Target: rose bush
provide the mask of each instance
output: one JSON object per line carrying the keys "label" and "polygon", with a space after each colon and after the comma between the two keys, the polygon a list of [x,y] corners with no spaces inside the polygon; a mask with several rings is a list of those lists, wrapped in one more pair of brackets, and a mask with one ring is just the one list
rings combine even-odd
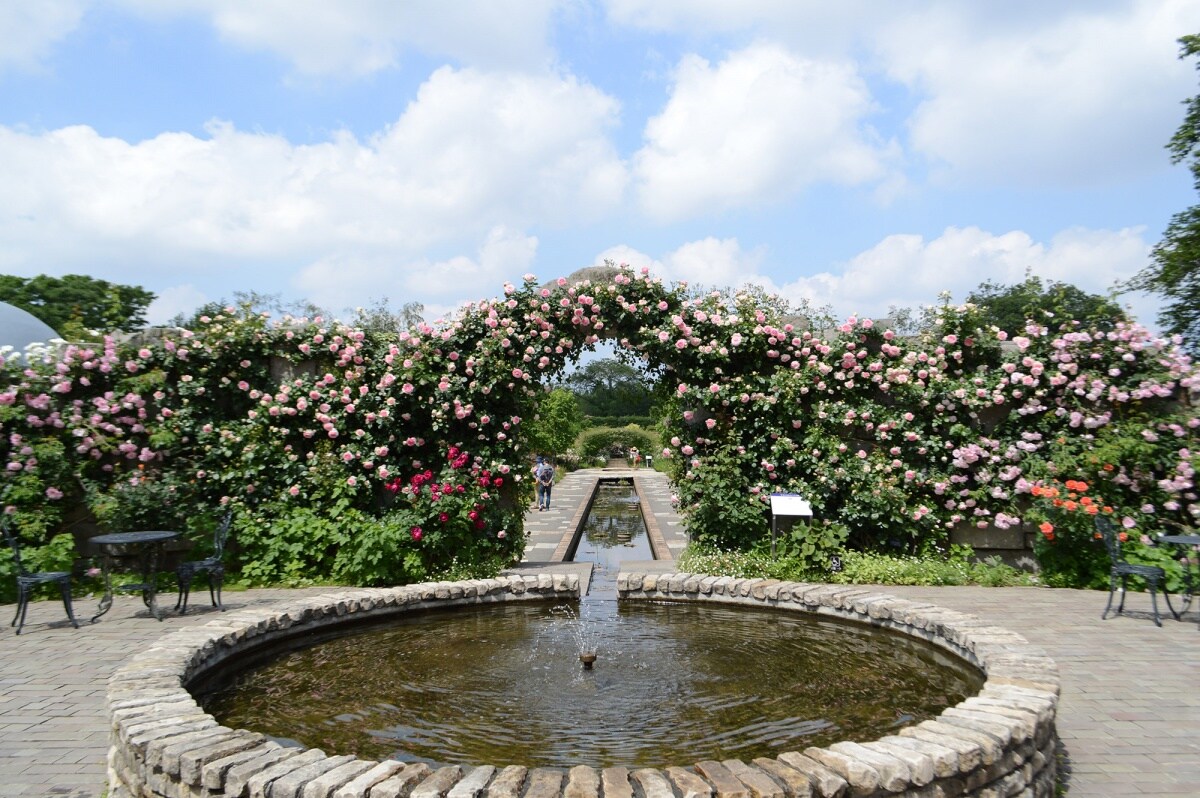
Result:
{"label": "rose bush", "polygon": [[[829,336],[808,330],[754,293],[691,295],[646,273],[616,268],[605,281],[506,284],[502,298],[467,304],[451,318],[395,336],[311,318],[275,321],[234,308],[201,319],[193,330],[168,330],[138,343],[74,346],[29,365],[11,359],[3,364],[0,453],[5,509],[32,543],[56,532],[65,508],[81,500],[83,481],[108,490],[138,474],[175,485],[196,529],[212,523],[223,504],[238,507],[231,564],[254,582],[333,579],[366,584],[406,581],[476,564],[484,573],[520,556],[524,541],[522,517],[531,495],[522,421],[534,415],[545,382],[603,337],[634,349],[667,386],[659,456],[668,459],[689,533],[697,540],[746,549],[768,535],[770,492],[799,492],[811,500],[819,519],[838,525],[826,545],[914,552],[946,548],[951,530],[977,527],[1034,529],[1041,520],[1031,488],[1047,479],[1095,481],[1114,510],[1150,533],[1168,523],[1194,524],[1199,511],[1194,483],[1197,371],[1176,345],[1129,324],[1101,332],[1046,317],[1012,333],[983,327],[973,306],[942,306],[933,331],[905,339],[867,319],[851,318]],[[806,554],[821,563],[828,551]]]}

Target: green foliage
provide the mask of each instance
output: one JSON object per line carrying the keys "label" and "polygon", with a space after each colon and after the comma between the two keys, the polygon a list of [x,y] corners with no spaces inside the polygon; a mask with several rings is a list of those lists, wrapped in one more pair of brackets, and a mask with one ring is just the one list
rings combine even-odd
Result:
{"label": "green foliage", "polygon": [[[31,540],[36,541],[44,540],[55,532],[63,517],[64,508],[77,498],[78,489],[68,451],[63,441],[55,437],[25,435],[13,432],[0,438],[0,456],[7,455],[8,462],[22,465],[21,470],[9,470],[3,483],[2,504],[10,509],[10,521]],[[15,428],[19,421],[16,417],[17,408],[0,405],[0,425],[6,431]]]}
{"label": "green foliage", "polygon": [[837,571],[813,567],[805,560],[785,555],[773,558],[759,547],[752,551],[729,551],[694,543],[688,547],[680,558],[680,571],[743,578],[770,578],[794,581],[813,581],[843,584],[894,585],[966,585],[1009,586],[1035,584],[1032,577],[993,558],[983,562],[974,562],[969,547],[954,547],[947,553],[922,556],[898,556],[848,550],[839,556],[841,569]]}
{"label": "green foliage", "polygon": [[538,398],[536,414],[532,421],[526,424],[527,445],[529,449],[554,455],[565,451],[573,445],[583,428],[583,416],[575,395],[566,389],[556,388]]}
{"label": "green foliage", "polygon": [[105,532],[121,532],[145,530],[184,530],[197,519],[194,502],[185,487],[178,484],[170,474],[153,474],[140,470],[105,487],[90,481],[86,487],[88,506]]}
{"label": "green foliage", "polygon": [[[781,491],[803,494],[838,537],[795,546],[796,569],[814,568],[842,538],[847,549],[918,553],[943,545],[951,530],[970,525],[1008,529],[1035,521],[1030,489],[1048,479],[1096,480],[1121,522],[1151,536],[1167,522],[1189,523],[1200,514],[1193,486],[1200,419],[1189,401],[1200,374],[1178,349],[1127,323],[1103,331],[1060,317],[1011,337],[992,328],[980,306],[936,306],[919,338],[908,339],[859,318],[817,333],[790,319],[786,303],[766,301],[754,292],[685,294],[648,275],[614,269],[600,282],[507,285],[504,298],[471,305],[438,329],[423,325],[401,333],[365,330],[313,318],[272,322],[251,305],[209,308],[186,330],[162,330],[140,342],[71,346],[28,365],[0,361],[0,477],[6,510],[36,545],[60,530],[63,506],[78,499],[82,479],[108,498],[142,466],[186,494],[185,505],[198,518],[232,505],[238,518],[228,564],[256,581],[400,581],[520,558],[529,492],[530,432],[544,387],[583,348],[609,337],[668,376],[653,391],[662,447],[645,429],[594,430],[589,451],[641,449],[672,476],[690,538],[725,548],[761,546],[769,533],[769,494]],[[132,515],[137,502],[119,497],[117,515]]]}
{"label": "green foliage", "polygon": [[588,429],[601,427],[620,428],[618,427],[636,426],[646,428],[653,426],[654,420],[650,415],[620,415],[616,416],[584,416],[583,428]]}
{"label": "green foliage", "polygon": [[1039,565],[1041,578],[1044,583],[1052,587],[1102,588],[1108,584],[1109,560],[1102,543],[1094,539],[1092,532],[1085,527],[1063,526],[1052,541],[1040,536],[1034,540],[1034,553]]}
{"label": "green foliage", "polygon": [[352,324],[360,330],[383,335],[395,335],[414,328],[423,323],[424,305],[418,302],[407,302],[397,311],[392,310],[386,296],[367,307],[355,308]]}
{"label": "green foliage", "polygon": [[636,368],[615,358],[601,358],[587,363],[568,377],[565,382],[577,395],[580,407],[586,416],[596,416],[646,415],[650,409],[652,392],[646,376]]}
{"label": "green foliage", "polygon": [[0,300],[24,309],[69,339],[78,339],[86,330],[131,332],[145,325],[144,313],[154,299],[154,294],[140,287],[116,284],[82,275],[66,275],[60,278],[44,275],[28,278],[0,274]]}
{"label": "green foliage", "polygon": [[689,545],[681,555],[678,562],[680,572],[743,578],[776,578],[806,581],[814,577],[798,565],[781,558],[772,558],[768,553],[758,550],[723,549],[703,544],[694,543]]}
{"label": "green foliage", "polygon": [[761,491],[747,491],[739,476],[748,467],[753,467],[754,457],[743,452],[723,450],[712,454],[711,468],[693,471],[685,477],[686,482],[680,485],[680,492],[697,499],[690,509],[689,519],[692,523],[693,539],[714,546],[750,547],[760,542],[769,535],[769,509],[760,498]]}
{"label": "green foliage", "polygon": [[[841,555],[849,534],[848,528],[843,524],[825,519],[819,519],[811,523],[797,522],[789,529],[779,534],[775,544],[776,556],[795,562],[799,568],[807,572],[824,572],[829,570],[834,557]],[[754,545],[754,550],[769,553],[771,548],[770,536]]]}
{"label": "green foliage", "polygon": [[580,436],[578,447],[581,460],[588,462],[598,457],[623,457],[634,446],[643,452],[651,452],[654,447],[654,437],[648,431],[632,426],[617,428],[601,427],[589,429]]}
{"label": "green foliage", "polygon": [[[21,539],[21,560],[26,571],[35,572],[72,571],[76,555],[73,536],[65,533],[56,535],[45,545],[35,546],[27,545],[24,538],[15,528],[13,532]],[[16,603],[16,568],[9,545],[0,536],[0,604]],[[44,585],[37,588],[41,597],[55,597],[59,595],[57,585]]]}
{"label": "green foliage", "polygon": [[846,584],[878,584],[934,586],[957,585],[1009,586],[1034,584],[1034,579],[1030,575],[1004,564],[994,557],[982,562],[972,562],[968,553],[952,552],[944,559],[930,557],[900,556],[863,552],[848,551],[842,558],[842,571],[831,575],[829,581]]}
{"label": "green foliage", "polygon": [[303,507],[272,504],[262,508],[265,512],[252,515],[235,515],[231,534],[242,562],[241,578],[251,585],[305,586],[334,572],[340,548],[351,541],[350,530],[362,529],[366,519],[357,510],[346,510],[336,517],[325,514],[319,507]]}
{"label": "green foliage", "polygon": [[1088,293],[1075,286],[1058,281],[1044,283],[1038,276],[1028,275],[1023,282],[1009,286],[987,281],[981,284],[968,295],[967,302],[980,307],[980,323],[984,326],[994,326],[1011,334],[1022,334],[1030,321],[1036,324],[1056,324],[1058,320],[1077,320],[1092,328],[1110,331],[1118,321],[1126,321],[1126,314],[1113,298]]}

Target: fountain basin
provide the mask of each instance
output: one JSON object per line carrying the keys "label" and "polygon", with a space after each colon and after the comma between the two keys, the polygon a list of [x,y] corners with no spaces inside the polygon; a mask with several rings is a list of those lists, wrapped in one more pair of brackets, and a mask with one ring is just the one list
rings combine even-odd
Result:
{"label": "fountain basin", "polygon": [[526,768],[522,765],[430,768],[422,763],[374,762],[281,746],[260,734],[222,727],[201,709],[186,688],[215,667],[294,638],[325,633],[340,625],[427,609],[504,601],[561,600],[578,596],[578,579],[573,575],[510,576],[497,579],[339,592],[276,606],[229,613],[209,624],[169,634],[117,671],[109,683],[108,704],[112,727],[109,762],[111,796],[314,795],[365,798],[384,795],[463,798],[533,798],[686,794],[694,792],[824,796],[910,794],[919,795],[1054,794],[1055,714],[1060,680],[1054,662],[1019,636],[969,616],[857,588],[689,575],[628,573],[618,576],[618,590],[623,600],[677,600],[749,605],[819,614],[895,630],[924,639],[979,667],[988,676],[981,692],[929,720],[873,741],[848,741],[746,761],[684,762],[666,768]]}

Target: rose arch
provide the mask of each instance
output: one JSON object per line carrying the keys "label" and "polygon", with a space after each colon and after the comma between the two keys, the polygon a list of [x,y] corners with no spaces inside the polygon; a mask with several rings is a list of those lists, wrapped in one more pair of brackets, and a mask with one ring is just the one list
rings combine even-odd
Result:
{"label": "rose arch", "polygon": [[[1200,512],[1193,483],[1196,369],[1177,347],[1132,324],[1091,331],[1072,321],[1031,321],[1023,331],[986,329],[973,307],[939,307],[934,328],[905,338],[866,319],[850,318],[834,331],[814,331],[756,293],[697,292],[627,268],[602,268],[541,285],[530,275],[493,300],[470,303],[445,322],[395,335],[308,319],[277,322],[232,308],[200,318],[192,330],[167,330],[138,342],[69,346],[32,369],[4,363],[7,384],[0,398],[6,505],[28,537],[60,529],[68,502],[85,498],[96,513],[127,514],[133,499],[156,489],[180,499],[150,505],[239,506],[235,535],[242,572],[253,581],[332,577],[374,585],[417,580],[467,564],[506,563],[521,553],[528,459],[521,433],[551,378],[596,342],[609,339],[644,359],[661,382],[663,447],[655,461],[667,462],[691,537],[728,547],[751,545],[766,535],[771,491],[799,492],[812,501],[817,523],[790,551],[820,567],[827,552],[841,545],[920,549],[980,527],[1035,529],[1063,507],[1041,504],[1042,486],[1089,484],[1094,506],[1119,515],[1125,528],[1146,527],[1165,518],[1187,523]],[[1038,545],[1061,545],[1070,526],[1060,522]]]}

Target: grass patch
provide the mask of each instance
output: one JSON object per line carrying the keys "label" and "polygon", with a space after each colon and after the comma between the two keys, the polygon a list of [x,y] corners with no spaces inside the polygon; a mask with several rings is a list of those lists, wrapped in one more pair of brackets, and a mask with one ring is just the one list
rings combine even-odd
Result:
{"label": "grass patch", "polygon": [[755,552],[725,551],[692,544],[681,556],[679,566],[681,571],[742,578],[769,578],[792,581],[823,582],[839,584],[864,584],[938,586],[949,585],[1018,586],[1039,584],[1035,576],[1007,565],[993,557],[981,562],[973,562],[970,548],[956,546],[948,553],[935,556],[899,556],[847,550],[839,555],[841,566],[839,571],[815,571],[792,558],[773,558],[768,554]]}

